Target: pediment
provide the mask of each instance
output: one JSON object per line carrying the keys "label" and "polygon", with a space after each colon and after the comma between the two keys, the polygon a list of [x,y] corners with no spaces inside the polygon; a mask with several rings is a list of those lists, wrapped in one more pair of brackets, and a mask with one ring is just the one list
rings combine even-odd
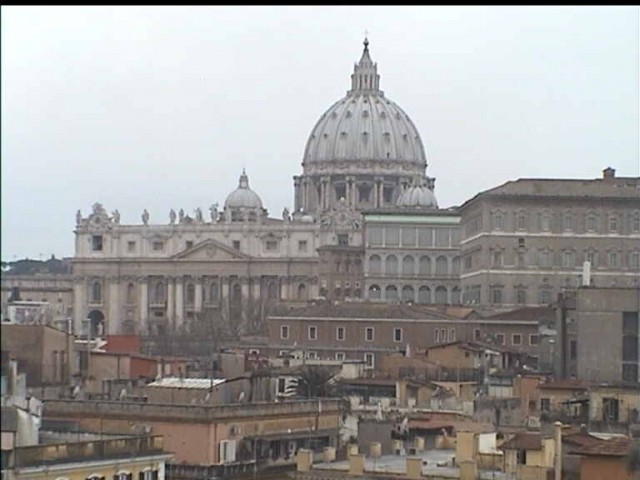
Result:
{"label": "pediment", "polygon": [[196,260],[219,261],[247,259],[250,257],[249,256],[228,246],[214,240],[208,239],[196,245],[177,254],[173,258],[177,260]]}

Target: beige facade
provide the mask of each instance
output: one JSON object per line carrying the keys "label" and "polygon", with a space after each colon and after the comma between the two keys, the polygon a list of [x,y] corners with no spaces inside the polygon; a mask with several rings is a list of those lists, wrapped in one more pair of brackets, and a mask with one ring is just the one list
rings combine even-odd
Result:
{"label": "beige facade", "polygon": [[633,286],[640,275],[640,197],[638,193],[639,177],[617,178],[613,169],[605,169],[603,178],[594,180],[524,179],[509,182],[490,190],[478,194],[460,207],[462,219],[462,238],[461,242],[463,303],[489,305],[550,305],[564,289],[574,289],[582,285],[583,262],[590,262],[590,284],[598,287]]}
{"label": "beige facade", "polygon": [[417,209],[404,209],[370,211],[364,213],[365,229],[365,283],[366,299],[374,301],[401,302],[425,304],[459,304],[461,300],[460,295],[460,215],[453,210]]}
{"label": "beige facade", "polygon": [[25,447],[18,447],[3,453],[3,478],[10,480],[39,480],[51,479],[82,480],[106,478],[110,479],[165,480],[165,463],[173,457],[163,450],[163,439],[157,435],[152,437],[126,437],[115,439],[40,445]]}
{"label": "beige facade", "polygon": [[390,353],[403,351],[408,347],[413,353],[435,345],[461,340],[472,340],[476,337],[489,338],[500,338],[507,342],[517,333],[522,341],[521,347],[533,355],[537,355],[537,344],[538,320],[520,320],[517,314],[511,319],[480,318],[471,320],[455,318],[436,311],[408,305],[391,305],[375,302],[347,303],[336,305],[329,302],[318,302],[314,305],[293,310],[280,309],[267,317],[270,355],[286,354],[294,350],[304,350],[307,358],[330,359],[365,360],[369,369],[382,369],[382,357]]}
{"label": "beige facade", "polygon": [[339,400],[284,401],[279,403],[266,402],[247,404],[237,404],[216,407],[203,405],[185,404],[178,405],[117,402],[47,401],[43,415],[47,419],[64,419],[77,421],[81,427],[93,432],[118,433],[139,429],[148,430],[152,435],[163,435],[165,448],[174,453],[175,462],[196,465],[212,465],[233,462],[244,462],[258,459],[273,460],[287,457],[292,459],[296,449],[305,445],[335,445],[340,425],[341,409]]}

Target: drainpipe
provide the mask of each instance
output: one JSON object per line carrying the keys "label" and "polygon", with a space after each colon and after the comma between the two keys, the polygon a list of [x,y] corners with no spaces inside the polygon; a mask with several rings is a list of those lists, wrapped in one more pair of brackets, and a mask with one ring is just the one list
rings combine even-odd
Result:
{"label": "drainpipe", "polygon": [[557,420],[554,424],[554,432],[555,454],[554,471],[555,469],[555,480],[562,480],[562,423]]}

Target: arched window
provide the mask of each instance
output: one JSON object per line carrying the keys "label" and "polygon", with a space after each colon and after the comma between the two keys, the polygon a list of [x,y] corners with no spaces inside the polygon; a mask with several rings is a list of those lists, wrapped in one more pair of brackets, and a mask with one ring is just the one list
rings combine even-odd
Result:
{"label": "arched window", "polygon": [[397,287],[393,285],[390,285],[385,288],[385,299],[388,300],[398,300],[398,292]]}
{"label": "arched window", "polygon": [[369,288],[369,299],[374,299],[376,300],[381,298],[381,290],[379,286],[377,285],[371,285]]}
{"label": "arched window", "polygon": [[427,286],[421,286],[418,291],[418,303],[423,304],[427,304],[431,303],[431,291],[429,287]]}
{"label": "arched window", "polygon": [[411,275],[411,276],[415,274],[415,261],[413,256],[407,255],[403,257],[402,267],[402,271],[403,275]]}
{"label": "arched window", "polygon": [[135,287],[133,283],[129,283],[127,286],[126,295],[126,300],[127,304],[134,304],[135,302]]}
{"label": "arched window", "polygon": [[210,285],[209,290],[209,298],[210,302],[218,302],[219,300],[219,290],[218,283],[213,281]]}
{"label": "arched window", "polygon": [[429,256],[421,256],[419,260],[419,273],[422,275],[431,275],[431,260]]}
{"label": "arched window", "polygon": [[306,285],[301,283],[298,287],[298,299],[302,300],[306,300],[307,298],[307,292]]}
{"label": "arched window", "polygon": [[402,301],[405,302],[414,302],[415,300],[415,292],[413,287],[408,285],[405,285],[402,289]]}
{"label": "arched window", "polygon": [[456,287],[453,288],[452,292],[452,296],[451,303],[455,305],[460,304],[461,302],[461,292],[460,288],[456,286]]}
{"label": "arched window", "polygon": [[369,267],[370,273],[374,274],[378,274],[381,273],[381,259],[379,255],[372,255],[369,259]]}
{"label": "arched window", "polygon": [[448,302],[447,295],[447,291],[446,287],[442,286],[438,286],[435,291],[435,303],[438,304],[447,304]]}
{"label": "arched window", "polygon": [[397,275],[398,273],[398,260],[396,256],[394,255],[390,255],[386,257],[385,268],[385,274],[390,275]]}
{"label": "arched window", "polygon": [[97,304],[102,303],[102,286],[100,281],[95,281],[92,283],[91,290],[91,303],[95,303]]}
{"label": "arched window", "polygon": [[268,298],[271,299],[276,299],[279,297],[278,292],[278,287],[277,283],[274,281],[269,283],[268,288]]}
{"label": "arched window", "polygon": [[447,275],[448,273],[448,261],[446,257],[444,256],[439,256],[436,260],[436,275]]}
{"label": "arched window", "polygon": [[460,273],[460,257],[454,257],[453,261],[452,262],[452,273],[455,275],[459,275]]}
{"label": "arched window", "polygon": [[194,305],[195,303],[195,286],[193,283],[189,283],[186,287],[186,304],[189,305]]}
{"label": "arched window", "polygon": [[334,289],[334,298],[336,299],[340,299],[342,296],[342,292],[341,288],[338,287]]}

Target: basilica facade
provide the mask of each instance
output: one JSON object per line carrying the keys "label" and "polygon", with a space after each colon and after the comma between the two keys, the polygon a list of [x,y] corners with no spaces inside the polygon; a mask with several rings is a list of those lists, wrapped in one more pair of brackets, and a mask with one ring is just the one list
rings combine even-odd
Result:
{"label": "basilica facade", "polygon": [[362,274],[365,268],[363,212],[379,209],[437,209],[433,180],[426,175],[427,162],[424,147],[417,129],[406,113],[380,90],[380,78],[365,39],[363,53],[351,76],[351,89],[322,115],[312,130],[304,151],[301,174],[294,177],[294,207],[276,218],[269,216],[258,194],[251,189],[247,173],[243,171],[236,189],[229,193],[220,211],[215,203],[206,214],[197,208],[193,216],[171,210],[164,224],[150,221],[150,213],[144,210],[139,225],[123,225],[117,210],[110,213],[99,203],[94,204],[88,216],[79,211],[76,217],[73,297],[74,328],[81,333],[91,324],[91,335],[126,333],[157,334],[197,332],[204,325],[216,325],[222,335],[236,336],[262,332],[265,317],[273,306],[280,301],[305,300],[322,297],[340,300],[359,299],[367,296]]}

